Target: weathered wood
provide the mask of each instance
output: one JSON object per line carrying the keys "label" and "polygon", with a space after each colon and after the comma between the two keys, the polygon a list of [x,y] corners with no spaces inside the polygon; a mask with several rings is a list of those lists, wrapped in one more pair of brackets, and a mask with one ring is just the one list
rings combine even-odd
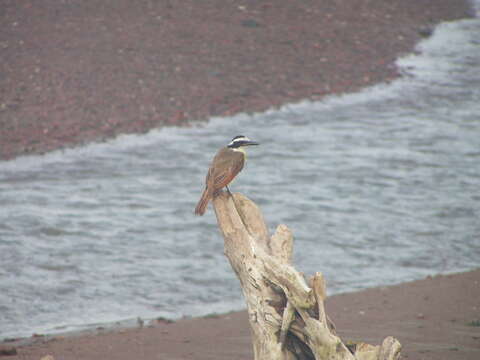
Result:
{"label": "weathered wood", "polygon": [[246,302],[252,334],[255,360],[303,359],[330,360],[398,360],[401,347],[399,341],[388,336],[379,347],[362,343],[356,345],[354,352],[350,351],[336,334],[334,328],[325,311],[324,302],[326,295],[325,282],[322,273],[316,273],[308,285],[303,275],[291,265],[293,249],[293,235],[286,225],[279,225],[273,235],[269,238],[268,229],[258,206],[241,194],[230,195],[223,193],[213,199],[213,203],[219,227],[223,235],[225,254],[240,281]]}

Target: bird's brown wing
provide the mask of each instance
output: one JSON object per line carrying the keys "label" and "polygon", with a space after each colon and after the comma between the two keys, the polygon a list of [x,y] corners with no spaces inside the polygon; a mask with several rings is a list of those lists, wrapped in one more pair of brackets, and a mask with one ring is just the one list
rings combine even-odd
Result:
{"label": "bird's brown wing", "polygon": [[244,164],[244,156],[241,152],[237,152],[224,148],[216,155],[210,168],[206,179],[207,185],[210,188],[215,192],[223,188],[228,185],[243,168]]}

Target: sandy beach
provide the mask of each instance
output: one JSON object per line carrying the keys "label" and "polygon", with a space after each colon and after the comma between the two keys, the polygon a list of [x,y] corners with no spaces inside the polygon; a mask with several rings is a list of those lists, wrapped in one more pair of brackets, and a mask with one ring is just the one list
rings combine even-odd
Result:
{"label": "sandy beach", "polygon": [[[404,359],[427,360],[476,360],[480,358],[480,269],[471,272],[449,275],[441,275],[403,284],[332,296],[326,302],[327,313],[334,322],[342,340],[362,341],[377,345],[388,335],[396,337],[402,344],[402,355]],[[29,346],[19,346],[18,342],[3,343],[3,346],[17,347],[17,355],[7,358],[27,360],[38,360],[48,355],[58,360],[127,359],[187,359],[204,360],[227,359],[249,359],[253,357],[247,315],[245,311],[196,319],[186,319],[171,323],[160,320],[138,328],[110,331],[102,330],[74,336],[33,337]]]}
{"label": "sandy beach", "polygon": [[[4,0],[0,13],[0,160],[109,139],[123,133],[143,133],[162,126],[183,126],[215,116],[229,116],[239,112],[259,111],[304,99],[318,99],[328,94],[350,92],[375,83],[389,81],[399,76],[394,59],[413,50],[416,43],[431,32],[436,23],[470,16],[468,2],[453,0],[390,0],[338,0],[290,2],[285,0],[263,1],[186,0],[180,5],[172,1],[80,0],[65,1],[45,0],[40,2]],[[359,340],[376,344],[389,335],[397,337],[403,345],[403,359],[470,360],[480,359],[480,269],[464,273],[436,276],[403,284],[332,296],[327,300],[327,312],[334,322],[342,339]],[[12,359],[39,359],[48,355],[55,359],[252,359],[252,352],[247,315],[245,311],[174,322],[156,321],[137,328],[95,331],[82,334],[14,339],[0,343],[0,357]]]}

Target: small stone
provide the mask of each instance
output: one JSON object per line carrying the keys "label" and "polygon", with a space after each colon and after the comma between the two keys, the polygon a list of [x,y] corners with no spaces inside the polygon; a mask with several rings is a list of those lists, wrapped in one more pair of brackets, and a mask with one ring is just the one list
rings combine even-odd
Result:
{"label": "small stone", "polygon": [[425,319],[425,315],[423,313],[419,313],[416,315],[417,319]]}
{"label": "small stone", "polygon": [[247,27],[252,28],[256,28],[261,26],[260,23],[252,19],[246,19],[241,22],[241,25]]}
{"label": "small stone", "polygon": [[424,27],[420,27],[418,30],[419,35],[426,38],[431,36],[434,30],[431,26],[422,26]]}

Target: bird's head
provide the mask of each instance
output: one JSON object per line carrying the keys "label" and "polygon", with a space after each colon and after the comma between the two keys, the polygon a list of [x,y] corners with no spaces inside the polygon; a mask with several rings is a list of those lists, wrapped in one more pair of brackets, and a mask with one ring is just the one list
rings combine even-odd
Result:
{"label": "bird's head", "polygon": [[252,141],[248,138],[247,137],[242,135],[237,135],[239,136],[235,136],[227,146],[229,148],[236,149],[247,146],[255,145],[259,145],[259,143]]}

